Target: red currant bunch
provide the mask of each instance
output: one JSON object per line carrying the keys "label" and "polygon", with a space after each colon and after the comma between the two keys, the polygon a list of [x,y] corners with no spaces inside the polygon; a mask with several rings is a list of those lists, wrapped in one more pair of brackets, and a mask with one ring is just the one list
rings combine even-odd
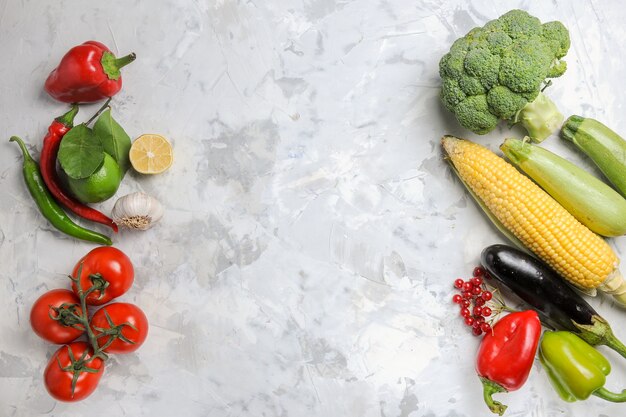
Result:
{"label": "red currant bunch", "polygon": [[492,309],[485,304],[493,298],[493,293],[485,288],[484,279],[487,278],[486,273],[483,267],[479,266],[474,268],[473,275],[470,279],[466,280],[459,278],[454,281],[454,288],[461,292],[453,295],[452,301],[460,306],[460,314],[463,318],[466,325],[471,326],[473,335],[478,336],[491,331],[491,325],[485,320],[493,314]]}

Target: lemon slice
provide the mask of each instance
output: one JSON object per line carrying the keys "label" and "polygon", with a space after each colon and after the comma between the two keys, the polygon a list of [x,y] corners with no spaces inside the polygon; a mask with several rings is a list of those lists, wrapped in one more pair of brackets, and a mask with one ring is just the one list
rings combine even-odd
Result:
{"label": "lemon slice", "polygon": [[157,174],[163,172],[169,168],[173,161],[173,152],[171,144],[162,136],[155,134],[144,134],[137,138],[132,144],[129,153],[129,157],[132,167],[140,173],[147,174]]}

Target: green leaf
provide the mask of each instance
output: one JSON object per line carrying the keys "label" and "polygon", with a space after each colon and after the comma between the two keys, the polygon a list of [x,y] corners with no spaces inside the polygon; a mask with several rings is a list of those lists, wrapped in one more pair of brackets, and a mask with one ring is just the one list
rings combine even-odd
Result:
{"label": "green leaf", "polygon": [[104,159],[104,151],[103,146],[99,138],[83,123],[72,128],[63,138],[60,145],[58,155],[58,159],[63,170],[68,176],[74,179],[80,179],[88,177],[96,171],[101,165]]}
{"label": "green leaf", "polygon": [[129,136],[119,124],[112,118],[110,108],[102,114],[95,123],[93,129],[95,134],[99,137],[102,142],[103,146],[105,152],[112,156],[119,166],[123,174],[130,168],[129,152],[131,145],[131,140]]}

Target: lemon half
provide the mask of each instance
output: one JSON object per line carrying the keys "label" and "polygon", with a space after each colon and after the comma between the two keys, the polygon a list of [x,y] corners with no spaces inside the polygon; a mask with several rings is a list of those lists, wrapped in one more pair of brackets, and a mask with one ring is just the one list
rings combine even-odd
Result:
{"label": "lemon half", "polygon": [[173,159],[173,150],[171,144],[164,137],[157,134],[144,134],[137,138],[132,144],[129,153],[129,158],[132,166],[137,172],[145,174],[157,174],[165,171],[172,165]]}

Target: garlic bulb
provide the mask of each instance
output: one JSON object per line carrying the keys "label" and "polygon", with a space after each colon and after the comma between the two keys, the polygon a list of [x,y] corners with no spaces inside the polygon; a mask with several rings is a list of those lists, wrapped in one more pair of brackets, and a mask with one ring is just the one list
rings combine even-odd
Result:
{"label": "garlic bulb", "polygon": [[159,201],[152,197],[142,192],[136,192],[122,197],[117,200],[113,208],[112,215],[113,221],[118,225],[133,229],[147,230],[160,220],[164,212],[163,208]]}

